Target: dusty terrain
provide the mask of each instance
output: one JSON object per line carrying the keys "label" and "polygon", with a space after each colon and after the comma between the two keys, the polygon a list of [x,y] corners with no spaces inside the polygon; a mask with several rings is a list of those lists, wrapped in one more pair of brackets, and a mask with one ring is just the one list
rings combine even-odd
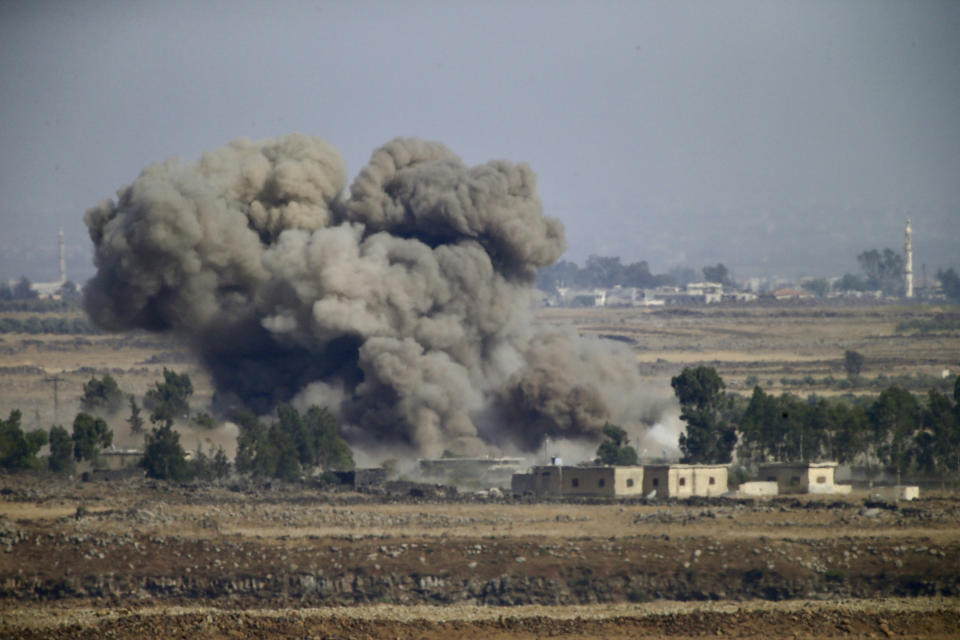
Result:
{"label": "dusty terrain", "polygon": [[653,378],[675,375],[683,366],[712,365],[724,379],[729,389],[740,391],[749,390],[743,380],[753,374],[766,391],[779,392],[784,389],[780,379],[813,376],[818,382],[808,387],[809,391],[827,391],[820,382],[826,377],[844,378],[843,355],[848,348],[865,355],[863,376],[918,374],[938,376],[947,368],[955,375],[960,367],[960,330],[923,333],[896,330],[899,324],[945,316],[955,323],[960,314],[956,306],[914,305],[910,306],[821,304],[750,305],[712,305],[684,308],[616,309],[542,309],[537,313],[541,322],[574,324],[582,333],[622,340],[634,348],[642,373]]}
{"label": "dusty terrain", "polygon": [[[414,497],[407,488],[376,495],[230,481],[221,486],[178,486],[141,480],[77,483],[30,474],[0,477],[0,638],[144,638],[424,638],[657,637],[800,638],[859,637],[954,638],[960,625],[960,496],[927,492],[918,503],[885,503],[862,493],[840,498],[779,498],[767,501],[531,503],[512,499]],[[960,335],[949,331],[923,335],[895,331],[899,322],[957,313],[956,308],[787,306],[648,310],[541,310],[538,321],[575,323],[582,332],[613,337],[633,346],[651,394],[670,398],[669,378],[691,363],[715,366],[732,390],[743,391],[751,374],[767,389],[779,393],[781,377],[818,379],[809,391],[830,392],[818,382],[826,376],[842,377],[842,351],[853,348],[866,356],[864,375],[939,374],[943,369],[960,370]],[[110,372],[124,390],[142,395],[168,366],[190,374],[197,392],[193,404],[199,410],[212,396],[208,378],[190,356],[167,338],[145,335],[48,336],[0,335],[0,414],[21,408],[24,428],[47,428],[55,421],[69,425],[86,379]],[[121,447],[139,444],[124,432],[124,414],[110,421]]]}
{"label": "dusty terrain", "polygon": [[914,503],[885,503],[863,494],[834,498],[782,497],[765,501],[721,500],[668,503],[625,502],[533,503],[514,499],[414,497],[407,492],[364,494],[286,486],[176,486],[144,480],[78,483],[42,481],[23,475],[0,480],[0,637],[229,637],[309,637],[438,638],[477,632],[485,637],[744,637],[789,634],[799,638],[883,636],[942,638],[953,637],[960,621],[960,498],[952,494],[932,495]]}

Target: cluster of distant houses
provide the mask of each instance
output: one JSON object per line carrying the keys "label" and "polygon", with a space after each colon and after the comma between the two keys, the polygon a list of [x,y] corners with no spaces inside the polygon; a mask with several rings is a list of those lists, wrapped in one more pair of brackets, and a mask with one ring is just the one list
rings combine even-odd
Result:
{"label": "cluster of distant houses", "polygon": [[[760,301],[794,301],[815,299],[816,295],[813,291],[784,282],[776,287],[766,280],[752,279],[747,282],[745,290],[713,282],[691,282],[684,286],[663,286],[651,289],[617,286],[610,288],[577,288],[559,287],[554,293],[544,293],[541,299],[543,306],[563,307],[651,307],[690,304],[742,303]],[[882,291],[831,291],[826,294],[830,298],[850,298],[870,300],[881,300],[885,297]],[[918,290],[918,297],[931,300],[944,299],[943,294],[932,289]]]}
{"label": "cluster of distant houses", "polygon": [[[559,498],[620,497],[675,498],[734,496],[753,497],[787,494],[819,494],[838,495],[851,493],[852,485],[835,483],[837,462],[803,462],[769,463],[759,465],[757,479],[730,488],[727,464],[710,464],[657,463],[632,466],[587,465],[564,465],[561,459],[553,457],[551,464],[525,467],[525,459],[513,457],[495,458],[445,458],[420,460],[420,471],[425,477],[452,482],[483,480],[503,484],[509,478],[511,492],[516,495]],[[77,469],[86,479],[117,479],[142,475],[139,463],[143,454],[140,450],[111,448],[101,452],[95,469],[88,465]],[[380,468],[338,472],[339,481],[350,486],[365,487],[383,484],[387,479],[386,471]],[[875,490],[889,498],[910,500],[920,497],[917,486],[901,486]]]}
{"label": "cluster of distant houses", "polygon": [[792,493],[844,494],[850,492],[852,487],[835,483],[836,462],[805,463],[770,463],[759,466],[759,480],[744,483],[732,490],[728,485],[728,466],[720,464],[653,464],[638,466],[568,466],[555,460],[553,464],[533,467],[529,472],[513,474],[511,488],[515,494],[530,494],[547,497],[606,497],[641,496],[651,498],[715,497],[728,495],[765,496]]}
{"label": "cluster of distant houses", "polygon": [[746,302],[756,300],[759,296],[751,292],[734,291],[719,283],[704,282],[688,283],[685,287],[667,286],[650,289],[617,286],[612,288],[582,289],[558,288],[556,293],[546,295],[543,301],[546,306],[579,307],[632,307],[661,306],[673,304],[707,304],[728,301]]}
{"label": "cluster of distant houses", "polygon": [[[617,466],[590,464],[564,465],[561,459],[553,458],[550,464],[525,467],[523,458],[449,458],[420,460],[420,470],[424,476],[446,481],[485,481],[505,484],[508,477],[512,494],[559,498],[614,498],[618,497],[675,498],[734,496],[773,496],[783,494],[816,494],[839,495],[851,493],[852,485],[835,483],[837,462],[772,462],[759,465],[757,479],[730,487],[727,464],[702,464],[656,463],[632,466]],[[918,497],[918,487],[892,487],[890,498],[911,499]]]}

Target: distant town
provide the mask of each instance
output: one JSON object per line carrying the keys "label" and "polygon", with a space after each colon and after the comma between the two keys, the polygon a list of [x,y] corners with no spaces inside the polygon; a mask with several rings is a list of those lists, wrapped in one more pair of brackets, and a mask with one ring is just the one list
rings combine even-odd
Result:
{"label": "distant town", "polygon": [[789,301],[821,299],[908,300],[933,302],[944,301],[960,301],[960,277],[953,268],[940,269],[928,276],[926,265],[922,265],[920,275],[914,273],[910,220],[906,223],[903,253],[890,249],[865,251],[856,257],[863,273],[824,278],[811,277],[798,279],[759,277],[735,278],[723,263],[702,267],[700,274],[689,268],[678,268],[663,274],[652,274],[646,261],[623,265],[618,257],[591,256],[582,269],[573,262],[561,261],[540,271],[537,283],[543,294],[543,306],[578,307],[638,307],[689,304],[744,303],[760,301]]}

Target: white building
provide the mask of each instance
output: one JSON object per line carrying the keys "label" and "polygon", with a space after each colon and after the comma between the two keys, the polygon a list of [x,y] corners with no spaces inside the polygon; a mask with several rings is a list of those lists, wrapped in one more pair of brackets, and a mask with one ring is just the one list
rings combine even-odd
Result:
{"label": "white building", "polygon": [[828,494],[849,493],[852,485],[836,485],[835,480],[835,473],[838,462],[827,462],[803,462],[769,463],[759,465],[759,472],[760,480],[777,483],[779,493],[809,493]]}

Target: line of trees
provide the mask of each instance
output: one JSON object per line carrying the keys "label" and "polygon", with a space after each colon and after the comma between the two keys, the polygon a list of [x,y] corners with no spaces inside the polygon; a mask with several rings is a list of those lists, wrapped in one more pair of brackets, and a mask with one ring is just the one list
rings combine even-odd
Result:
{"label": "line of trees", "polygon": [[[111,445],[113,434],[103,419],[83,412],[77,414],[74,420],[72,434],[60,425],[54,425],[48,432],[41,429],[24,432],[21,426],[21,412],[13,409],[6,420],[0,420],[0,467],[9,470],[40,470],[46,467],[55,472],[68,473],[73,471],[75,461],[94,460],[102,449]],[[41,448],[49,443],[51,453],[43,460],[38,455]]]}
{"label": "line of trees", "polygon": [[86,316],[78,315],[73,317],[61,316],[31,316],[25,319],[7,316],[0,318],[0,334],[10,333],[43,334],[95,334],[100,332],[90,324]]}
{"label": "line of trees", "polygon": [[[116,418],[126,404],[130,412],[126,421],[133,433],[144,433],[145,445],[142,465],[149,477],[177,481],[222,479],[230,472],[231,465],[222,447],[198,450],[189,455],[180,443],[180,435],[174,428],[175,422],[187,422],[199,428],[215,428],[218,422],[204,411],[192,415],[189,402],[194,390],[189,376],[164,368],[162,379],[144,395],[143,406],[153,427],[145,433],[141,407],[134,396],[123,392],[113,376],[93,377],[84,384],[80,402],[82,410],[74,419],[72,434],[61,426],[24,432],[21,426],[21,411],[13,410],[7,420],[0,420],[0,467],[8,470],[45,469],[60,473],[72,473],[78,461],[96,461],[100,452],[113,443],[113,433],[106,420]],[[233,418],[240,428],[236,466],[238,472],[254,476],[296,480],[318,468],[325,471],[354,468],[353,452],[340,434],[338,419],[328,409],[312,406],[302,415],[290,405],[281,405],[277,411],[277,420],[268,426],[251,414],[241,413]],[[40,459],[39,452],[49,443],[49,456]]]}
{"label": "line of trees", "polygon": [[952,397],[934,388],[921,397],[893,384],[874,398],[823,398],[812,395],[805,399],[788,393],[775,396],[756,386],[749,400],[734,394],[725,394],[722,379],[711,367],[685,368],[672,382],[682,410],[681,417],[688,425],[679,440],[684,462],[729,463],[735,451],[738,459],[745,462],[831,460],[881,467],[895,474],[954,475],[960,473],[960,375],[954,382]]}
{"label": "line of trees", "polygon": [[253,414],[243,413],[235,416],[234,421],[239,426],[238,446],[236,458],[236,471],[258,477],[268,477],[293,480],[318,468],[325,470],[351,469],[355,466],[351,449],[340,434],[336,416],[324,407],[312,406],[302,415],[290,405],[284,404],[277,408],[277,420],[268,426],[264,424]]}

